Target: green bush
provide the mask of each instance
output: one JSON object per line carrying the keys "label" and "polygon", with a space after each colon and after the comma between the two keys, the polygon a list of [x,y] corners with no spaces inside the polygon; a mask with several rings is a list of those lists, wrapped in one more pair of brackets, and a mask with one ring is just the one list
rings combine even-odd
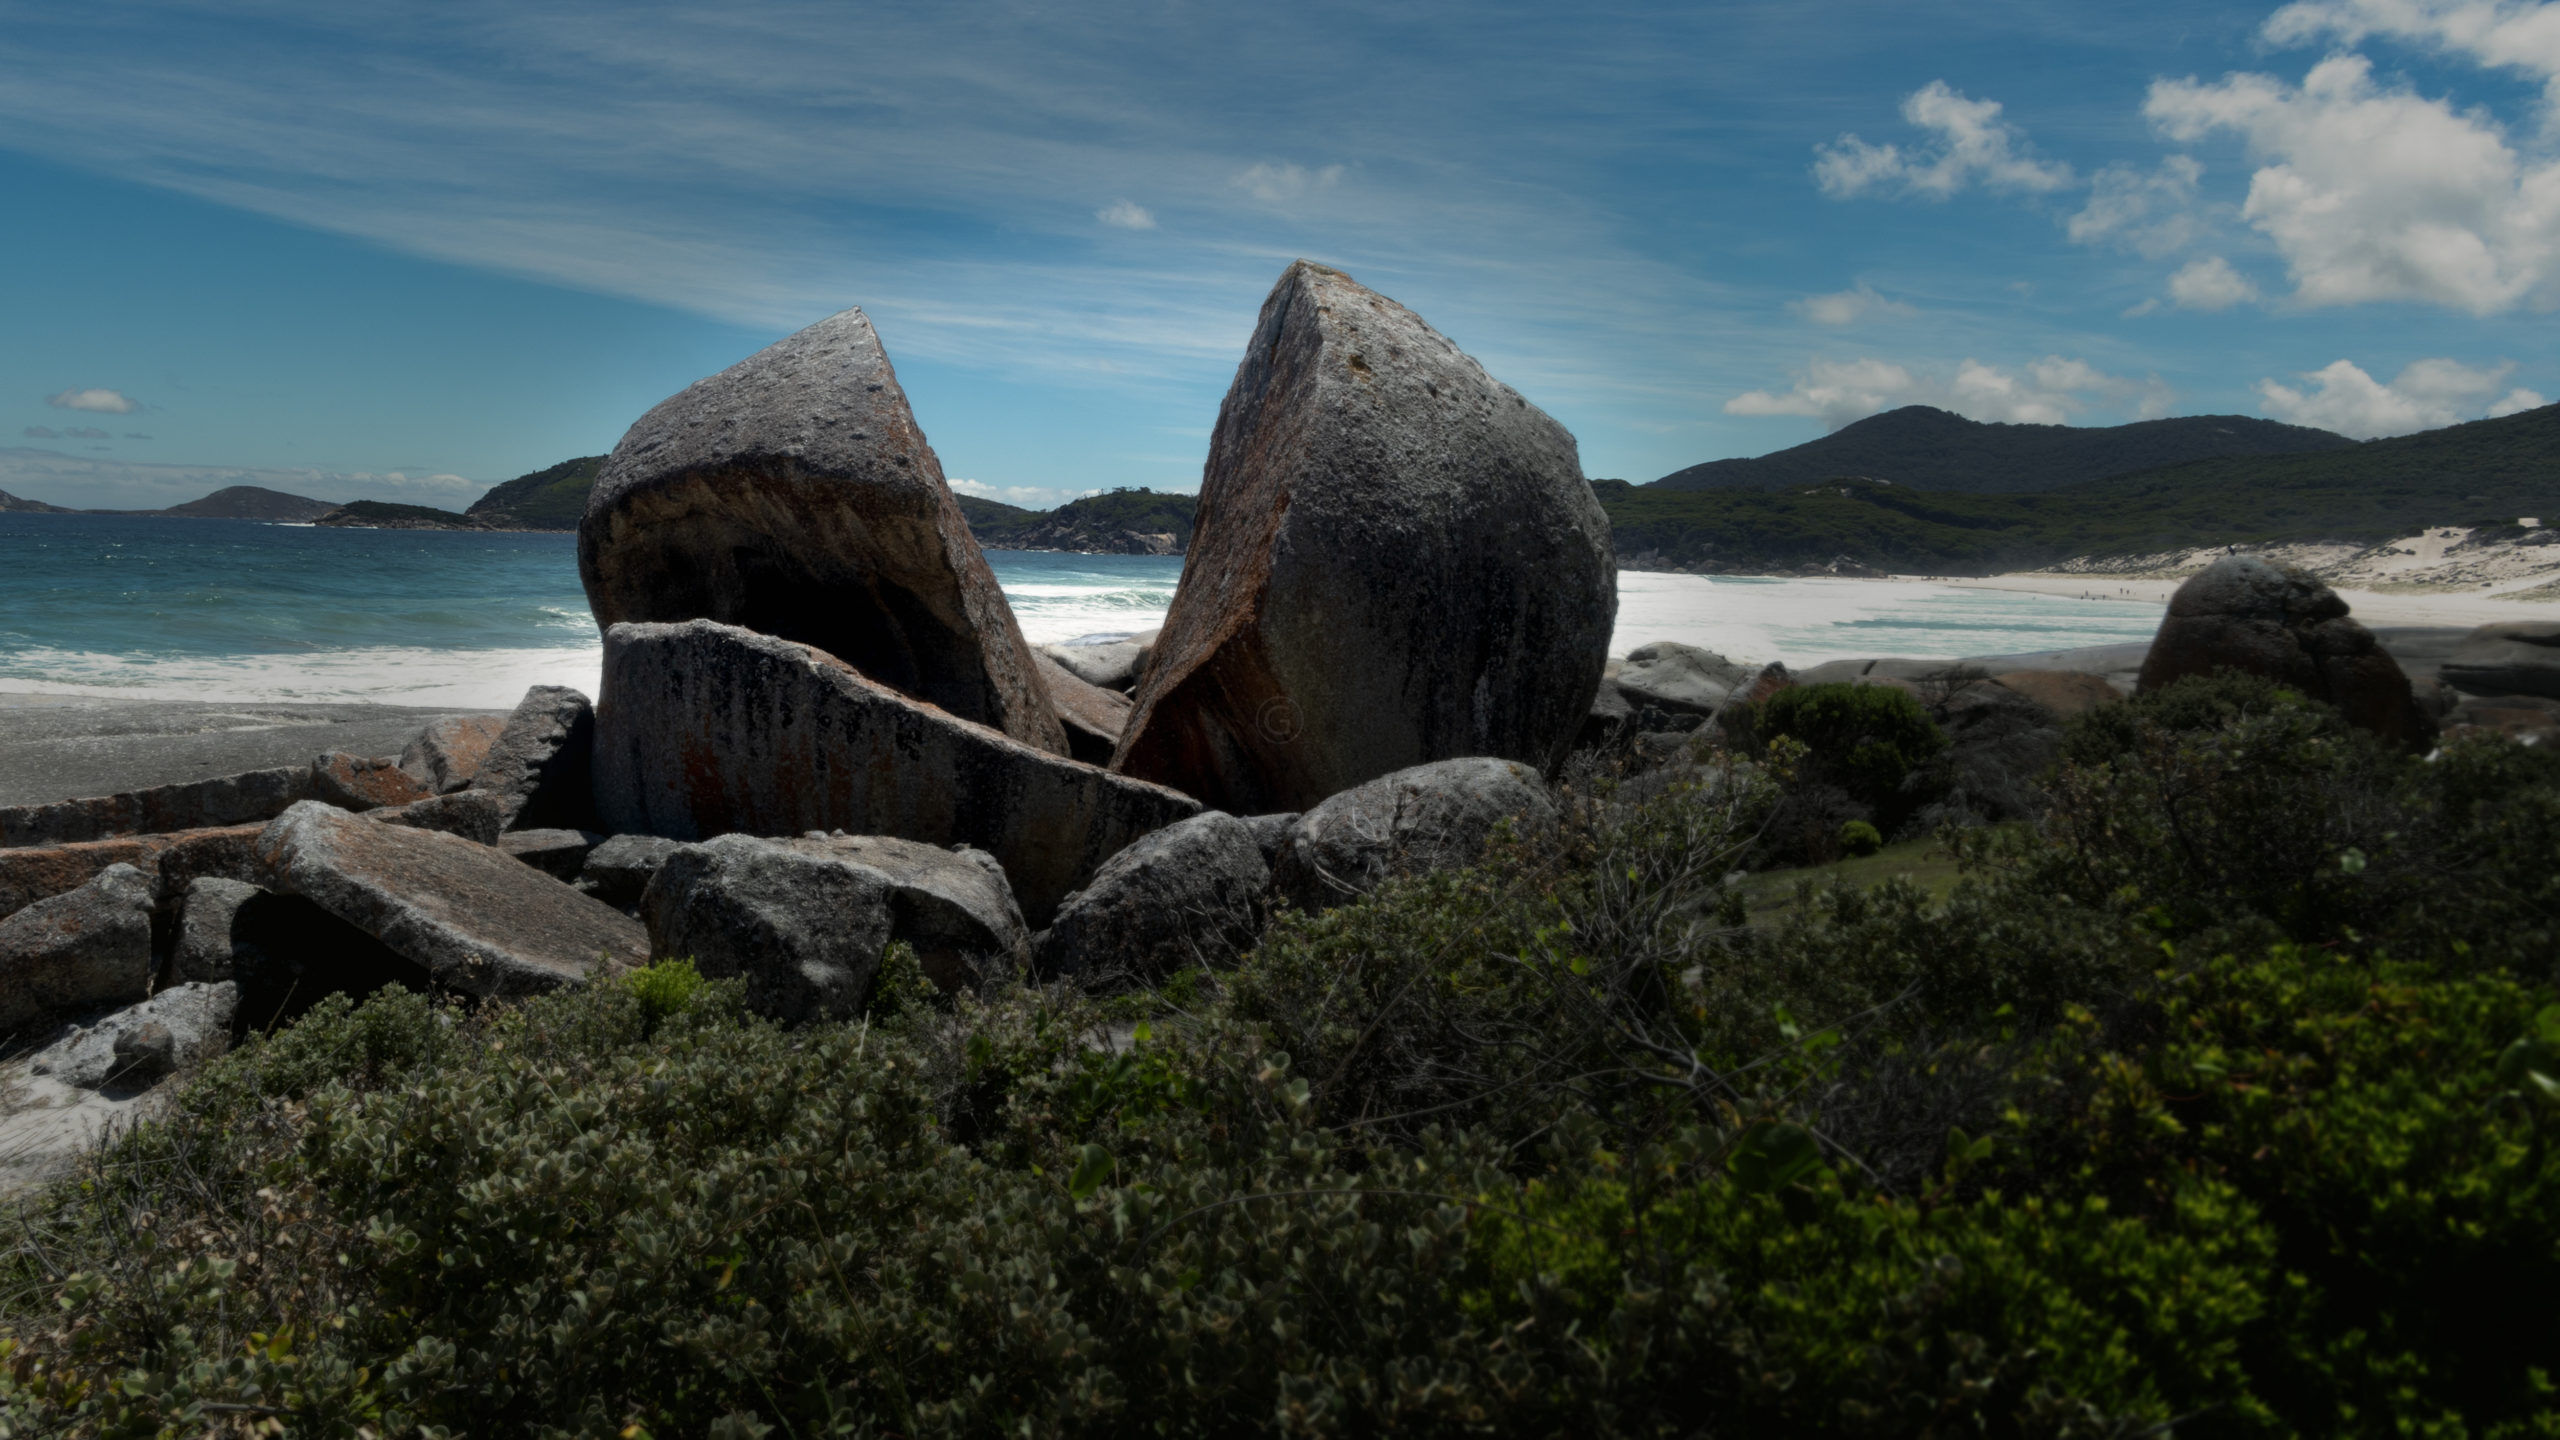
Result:
{"label": "green bush", "polygon": [[1843,854],[1854,857],[1871,856],[1882,847],[1883,838],[1874,825],[1862,820],[1852,820],[1842,825],[1839,837],[1839,848]]}
{"label": "green bush", "polygon": [[[2545,1435],[2560,1433],[2560,1145],[2548,952],[2491,943],[2493,927],[2547,935],[2551,851],[2503,853],[2553,834],[2560,771],[2503,743],[2420,762],[2364,750],[2315,708],[2160,700],[2065,764],[2046,826],[1949,837],[1967,872],[1943,903],[1906,884],[1816,889],[1783,925],[1743,926],[1727,884],[1772,813],[1768,783],[1743,764],[1575,800],[1565,836],[1278,924],[1255,953],[1144,1010],[1027,988],[938,998],[903,980],[862,1020],[784,1031],[667,965],[628,982],[471,1011],[389,992],[248,1044],[12,1216],[0,1276],[0,1424],[10,1433],[1118,1435]],[[2462,920],[2448,874],[2492,916]]]}

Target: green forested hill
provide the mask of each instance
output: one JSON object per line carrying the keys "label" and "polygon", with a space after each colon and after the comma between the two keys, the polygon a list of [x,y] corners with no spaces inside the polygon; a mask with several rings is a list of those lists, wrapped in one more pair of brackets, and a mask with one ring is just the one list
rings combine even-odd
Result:
{"label": "green forested hill", "polygon": [[1823,563],[1839,556],[1902,572],[1985,572],[2043,565],[2080,555],[2137,554],[2214,544],[2322,540],[2376,542],[2432,525],[2510,523],[2520,517],[2560,519],[2560,405],[2317,453],[2204,460],[2032,494],[1969,494],[1842,478],[1783,490],[1680,490],[1594,481],[1623,556],[1656,554],[1668,562],[1745,571]]}
{"label": "green forested hill", "polygon": [[2356,442],[2326,431],[2235,415],[2176,417],[2109,427],[1985,423],[1927,406],[1908,406],[1862,419],[1818,440],[1758,457],[1726,459],[1689,467],[1654,482],[1663,490],[1783,489],[1836,477],[1864,477],[1920,489],[1985,493],[2044,492],[2098,479],[2210,458],[2279,455],[2344,449]]}
{"label": "green forested hill", "polygon": [[541,530],[576,530],[605,456],[590,456],[569,460],[497,485],[469,506],[466,513],[489,524]]}

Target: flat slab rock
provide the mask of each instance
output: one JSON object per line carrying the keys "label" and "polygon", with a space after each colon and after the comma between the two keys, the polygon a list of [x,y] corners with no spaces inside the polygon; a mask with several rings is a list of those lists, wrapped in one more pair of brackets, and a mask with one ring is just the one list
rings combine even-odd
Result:
{"label": "flat slab rock", "polygon": [[1114,768],[1173,786],[1234,815],[1296,809],[1388,772],[1442,758],[1495,755],[1552,771],[1577,737],[1600,679],[1617,606],[1610,524],[1582,473],[1574,437],[1406,308],[1325,267],[1298,261],[1275,285],[1216,421],[1183,578],[1146,669]]}
{"label": "flat slab rock", "polygon": [[603,466],[579,529],[579,570],[599,625],[711,619],[794,640],[834,655],[883,685],[1058,755],[1068,750],[1014,616],[963,517],[872,325],[860,309],[849,309],[802,330],[657,405],[632,426]]}
{"label": "flat slab rock", "polygon": [[381,824],[309,801],[279,816],[259,836],[256,850],[276,892],[306,898],[418,966],[439,986],[484,998],[541,992],[646,960],[647,935],[631,918],[498,850],[438,832]]}
{"label": "flat slab rock", "polygon": [[[111,1086],[144,1088],[174,1071],[217,1058],[228,1049],[233,1019],[239,1004],[239,988],[228,982],[182,984],[163,990],[140,1003],[77,1028],[27,1058],[28,1072],[91,1091]],[[136,1039],[166,1041],[165,1054],[149,1056],[159,1045],[136,1046]],[[153,1037],[146,1028],[157,1026],[161,1034]]]}
{"label": "flat slab rock", "polygon": [[877,684],[833,656],[790,641],[708,621],[677,625],[619,625],[607,633],[596,759],[596,797],[607,830],[693,840],[734,832],[772,837],[835,830],[984,849],[1000,863],[1030,924],[1044,925],[1059,901],[1131,840],[1200,811],[1191,797],[1028,746]]}

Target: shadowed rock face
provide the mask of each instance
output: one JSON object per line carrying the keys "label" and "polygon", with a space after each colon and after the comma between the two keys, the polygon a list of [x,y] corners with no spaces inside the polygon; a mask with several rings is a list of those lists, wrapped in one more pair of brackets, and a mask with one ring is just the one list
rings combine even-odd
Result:
{"label": "shadowed rock face", "polygon": [[1239,814],[1304,808],[1380,774],[1442,758],[1491,754],[1551,770],[1570,746],[1600,679],[1616,603],[1608,523],[1582,474],[1573,437],[1409,311],[1326,268],[1299,261],[1275,287],[1218,418],[1183,580],[1150,661],[1114,765]]}
{"label": "shadowed rock face", "polygon": [[837,656],[877,682],[1056,754],[1067,750],[1016,622],[950,492],[868,319],[847,309],[662,402],[632,427],[603,466],[579,530],[579,570],[599,625],[710,619],[809,644]]}
{"label": "shadowed rock face", "polygon": [[1028,922],[1044,925],[1061,897],[1083,883],[1112,854],[1140,836],[1199,812],[1197,803],[1178,793],[1024,745],[992,728],[963,721],[872,682],[838,660],[803,645],[703,620],[679,625],[620,625],[607,633],[595,757],[596,802],[607,829],[693,840],[734,832],[776,837],[834,830],[985,849],[1003,866]]}
{"label": "shadowed rock face", "polygon": [[2364,626],[2348,617],[2348,605],[2316,577],[2298,568],[2271,564],[2254,556],[2228,556],[2185,581],[2175,593],[2140,674],[2138,689],[2148,693],[2181,678],[2229,669],[2262,676],[2335,706],[2350,723],[2406,745],[2421,746],[2434,738],[2436,725],[2417,705],[2407,676]]}

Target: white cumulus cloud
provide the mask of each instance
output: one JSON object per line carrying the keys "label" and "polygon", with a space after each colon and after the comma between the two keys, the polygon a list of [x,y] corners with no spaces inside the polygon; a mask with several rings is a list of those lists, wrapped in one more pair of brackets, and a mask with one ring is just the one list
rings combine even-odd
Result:
{"label": "white cumulus cloud", "polygon": [[2187,143],[2217,132],[2237,133],[2263,165],[2254,172],[2241,217],[2271,240],[2293,275],[2296,302],[2316,306],[2419,299],[2482,315],[2560,300],[2560,161],[2528,159],[2511,146],[2493,119],[2411,91],[2378,86],[2364,57],[2343,54],[2323,61],[2296,87],[2266,75],[2236,74],[2217,82],[2166,79],[2151,86],[2144,113],[2171,139]]}
{"label": "white cumulus cloud", "polygon": [[1918,315],[1917,309],[1909,304],[1883,296],[1863,282],[1849,290],[1807,297],[1790,306],[1812,323],[1828,326],[1846,326],[1874,319],[1905,319]]}
{"label": "white cumulus cloud", "polygon": [[56,408],[102,413],[126,414],[140,410],[139,404],[117,390],[101,388],[72,388],[48,397],[47,403]]}
{"label": "white cumulus cloud", "polygon": [[1050,510],[1075,499],[1101,493],[1097,490],[1024,486],[997,486],[973,479],[955,478],[946,482],[957,493],[1034,510]]}
{"label": "white cumulus cloud", "polygon": [[1151,230],[1157,228],[1157,221],[1149,210],[1124,198],[1096,211],[1096,219],[1106,226],[1134,230]]}
{"label": "white cumulus cloud", "polygon": [[2560,103],[2560,5],[2523,0],[2301,0],[2277,11],[2267,22],[2262,33],[2277,44],[2308,43],[2330,38],[2351,46],[2372,35],[2432,47],[2469,57],[2482,65],[2523,70],[2543,77],[2553,100]]}
{"label": "white cumulus cloud", "polygon": [[2471,367],[2445,357],[2410,362],[2386,385],[2346,358],[2296,378],[2309,383],[2301,389],[2264,378],[2258,384],[2265,412],[2278,420],[2325,429],[2361,439],[2440,427],[2483,416],[2511,414],[2547,403],[2539,393],[2517,386],[2491,402],[2514,368],[2510,362],[2490,367]]}
{"label": "white cumulus cloud", "polygon": [[1735,415],[1812,417],[1833,430],[1869,415],[1913,404],[1936,406],[1984,422],[2064,424],[2072,414],[2101,402],[2137,399],[2144,414],[2164,407],[2170,397],[2155,381],[2148,385],[2109,375],[2081,360],[2049,355],[2013,370],[1965,358],[1950,375],[1870,357],[1812,361],[1786,391],[1754,390],[1727,401],[1722,409]]}
{"label": "white cumulus cloud", "polygon": [[1340,180],[1344,167],[1338,164],[1312,170],[1292,162],[1272,163],[1253,164],[1231,177],[1231,184],[1267,203],[1277,203],[1300,198],[1308,194],[1333,188]]}
{"label": "white cumulus cloud", "polygon": [[1931,137],[1907,150],[1895,144],[1872,144],[1852,133],[1817,148],[1816,179],[1823,192],[1840,199],[1887,187],[1926,198],[1945,199],[1974,184],[1990,189],[2043,193],[2069,187],[2074,178],[2067,164],[2034,158],[2022,129],[2002,119],[2000,102],[1972,99],[1936,80],[1905,98],[1902,118]]}
{"label": "white cumulus cloud", "polygon": [[2191,262],[2172,275],[2168,284],[2171,298],[2181,308],[2204,311],[2220,311],[2257,298],[2256,286],[2220,256],[2207,256]]}

